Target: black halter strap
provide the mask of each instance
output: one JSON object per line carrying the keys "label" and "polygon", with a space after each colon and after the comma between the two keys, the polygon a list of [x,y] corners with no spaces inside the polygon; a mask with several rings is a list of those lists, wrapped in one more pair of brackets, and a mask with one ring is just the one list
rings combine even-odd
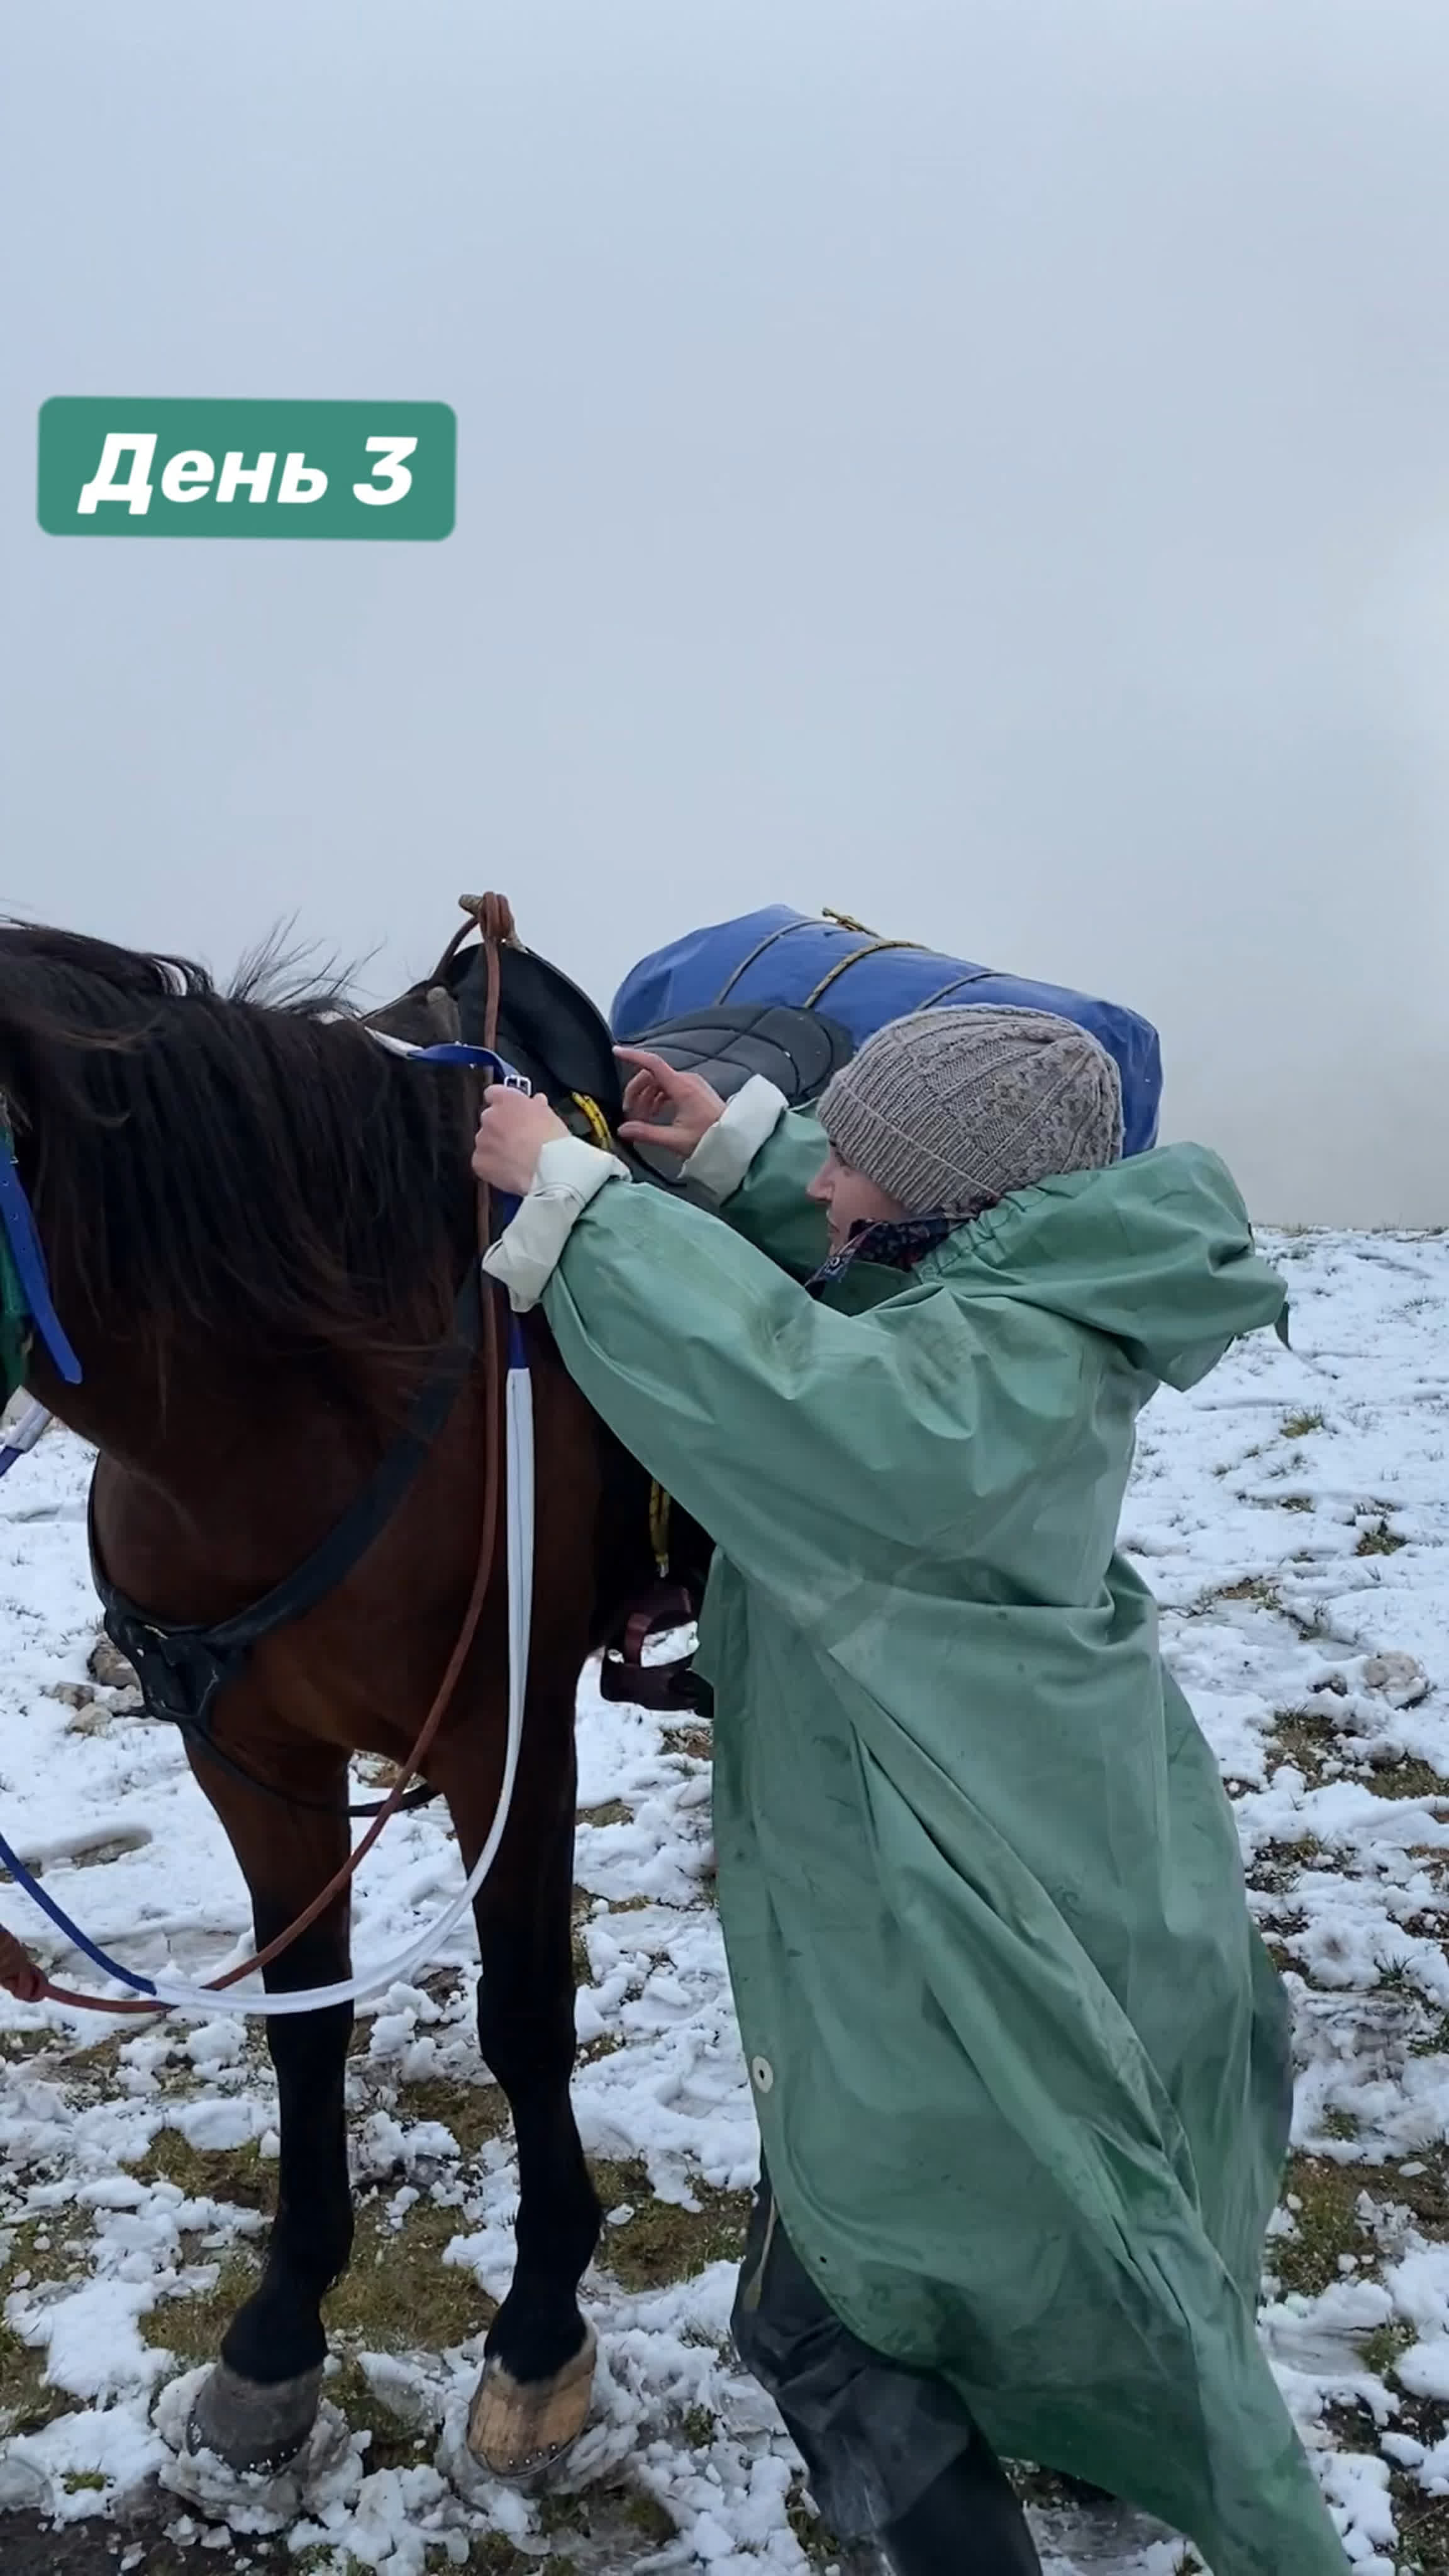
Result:
{"label": "black halter strap", "polygon": [[[357,1499],[301,1565],[249,1607],[213,1624],[164,1622],[143,1611],[111,1582],[100,1561],[94,1522],[94,1486],[87,1511],[92,1578],[102,1606],[105,1634],[135,1669],[147,1714],[177,1726],[187,1741],[251,1787],[288,1805],[337,1812],[324,1802],[302,1799],[257,1779],[215,1743],[212,1728],[216,1698],[262,1640],[311,1610],[352,1572],[387,1526],[429,1453],[476,1358],[482,1318],[482,1291],[478,1264],[471,1261],[455,1306],[454,1327],[413,1402],[406,1424]],[[424,1804],[434,1793],[425,1786],[403,1801],[407,1806]],[[350,1816],[372,1815],[377,1805],[348,1808]]]}

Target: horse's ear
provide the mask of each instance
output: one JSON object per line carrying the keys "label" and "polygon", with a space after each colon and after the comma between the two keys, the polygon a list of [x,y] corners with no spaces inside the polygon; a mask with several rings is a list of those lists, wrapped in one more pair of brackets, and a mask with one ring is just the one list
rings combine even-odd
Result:
{"label": "horse's ear", "polygon": [[425,1004],[430,1020],[438,1038],[446,1043],[458,1043],[462,1037],[461,1017],[457,1001],[444,984],[433,984],[426,991]]}

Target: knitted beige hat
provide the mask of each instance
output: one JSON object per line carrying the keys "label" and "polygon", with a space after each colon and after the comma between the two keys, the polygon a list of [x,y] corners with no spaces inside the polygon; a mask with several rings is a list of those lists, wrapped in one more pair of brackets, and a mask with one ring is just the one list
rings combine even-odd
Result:
{"label": "knitted beige hat", "polygon": [[834,1076],[818,1105],[817,1116],[838,1158],[914,1213],[964,1214],[1054,1175],[1107,1166],[1120,1158],[1122,1143],[1121,1085],[1116,1063],[1096,1039],[1072,1021],[1048,1013],[989,1004],[917,1012],[882,1029]]}

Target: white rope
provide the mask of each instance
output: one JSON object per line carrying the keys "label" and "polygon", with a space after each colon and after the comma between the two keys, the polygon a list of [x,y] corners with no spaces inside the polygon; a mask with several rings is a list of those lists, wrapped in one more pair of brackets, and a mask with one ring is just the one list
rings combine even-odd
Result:
{"label": "white rope", "polygon": [[507,1503],[506,1513],[509,1665],[508,1716],[503,1777],[495,1813],[483,1851],[460,1892],[406,1950],[387,1963],[362,1969],[348,1980],[326,1987],[271,1994],[252,1989],[217,1992],[204,1986],[157,1979],[154,1988],[157,2003],[187,2013],[271,2017],[291,2016],[364,2000],[410,1978],[432,1961],[469,1909],[496,1860],[509,1820],[522,1744],[530,1643],[534,1544],[534,1434],[531,1378],[526,1366],[508,1370],[505,1388]]}
{"label": "white rope", "polygon": [[0,1473],[34,1448],[49,1425],[52,1417],[48,1410],[36,1400],[29,1399],[8,1433],[0,1442]]}

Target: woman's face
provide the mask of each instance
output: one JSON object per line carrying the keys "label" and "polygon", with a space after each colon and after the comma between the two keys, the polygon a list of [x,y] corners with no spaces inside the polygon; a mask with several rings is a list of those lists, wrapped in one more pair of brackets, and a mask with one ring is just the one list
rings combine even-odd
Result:
{"label": "woman's face", "polygon": [[807,1196],[827,1209],[830,1247],[832,1252],[842,1249],[858,1225],[899,1220],[907,1214],[905,1206],[839,1159],[832,1148],[818,1175],[807,1185]]}

